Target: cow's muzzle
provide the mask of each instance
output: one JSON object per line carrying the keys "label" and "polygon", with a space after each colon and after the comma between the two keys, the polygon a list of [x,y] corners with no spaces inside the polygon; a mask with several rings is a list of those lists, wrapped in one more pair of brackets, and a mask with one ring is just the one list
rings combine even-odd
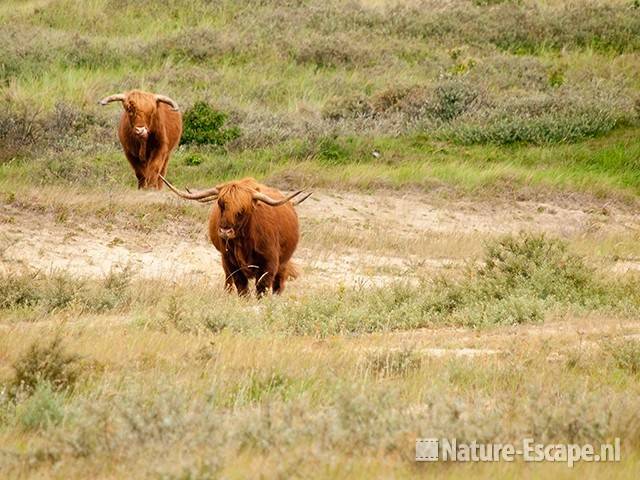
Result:
{"label": "cow's muzzle", "polygon": [[139,137],[143,138],[147,138],[148,136],[148,131],[147,127],[134,127],[135,134]]}
{"label": "cow's muzzle", "polygon": [[234,228],[219,228],[218,233],[221,239],[226,240],[230,240],[235,238],[235,232]]}

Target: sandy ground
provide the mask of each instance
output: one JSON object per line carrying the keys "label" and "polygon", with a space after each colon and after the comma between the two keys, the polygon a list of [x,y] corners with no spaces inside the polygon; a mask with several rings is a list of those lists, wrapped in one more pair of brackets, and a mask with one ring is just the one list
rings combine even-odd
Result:
{"label": "sandy ground", "polygon": [[[629,207],[571,199],[560,199],[545,202],[497,200],[493,201],[449,200],[425,194],[398,195],[387,193],[375,195],[316,192],[311,198],[298,207],[303,235],[300,246],[294,258],[304,272],[303,284],[380,284],[405,275],[416,264],[427,269],[442,269],[463,264],[466,255],[447,243],[477,243],[488,237],[522,231],[541,231],[567,238],[604,235],[634,235],[640,231],[640,218]],[[83,276],[103,276],[111,270],[129,266],[138,276],[169,279],[192,276],[223,282],[219,254],[207,240],[205,222],[196,222],[195,218],[172,219],[153,229],[134,228],[125,220],[102,224],[99,216],[71,215],[62,221],[51,208],[27,208],[21,203],[0,205],[0,269],[10,271],[25,267],[42,271],[64,271]],[[140,210],[155,208],[158,204],[180,202],[163,193],[149,192],[141,194],[130,192],[118,201],[135,203]],[[442,245],[432,251],[406,252],[406,246],[432,237],[441,239]],[[640,268],[636,259],[623,259],[613,267],[621,272]],[[347,235],[356,240],[350,244],[332,243]],[[83,201],[70,199],[71,206]],[[204,219],[208,207],[202,206]]]}
{"label": "sandy ground", "polygon": [[[460,268],[482,250],[482,241],[498,235],[526,231],[546,232],[578,244],[598,245],[601,238],[614,243],[620,239],[631,242],[640,235],[640,218],[631,207],[563,198],[543,202],[495,200],[490,201],[450,200],[432,195],[380,195],[316,192],[313,197],[298,207],[302,233],[301,244],[294,258],[303,270],[302,277],[287,287],[295,291],[322,285],[379,285],[401,278],[411,280],[416,265],[434,272]],[[219,254],[206,238],[207,206],[190,216],[160,215],[161,223],[148,228],[144,213],[163,207],[180,205],[180,201],[161,193],[129,192],[116,199],[116,204],[134,208],[108,221],[96,213],[95,205],[81,194],[57,200],[71,212],[61,218],[54,203],[41,198],[35,204],[16,202],[0,206],[0,272],[20,271],[25,268],[44,272],[63,271],[73,275],[102,277],[114,269],[129,267],[139,277],[174,281],[186,276],[222,286],[223,278]],[[596,349],[598,339],[611,335],[640,339],[638,323],[594,314],[578,318],[557,318],[543,324],[500,328],[480,332],[470,329],[448,327],[371,335],[348,340],[364,355],[382,355],[405,350],[428,357],[505,357],[514,349],[543,348],[550,341],[563,348],[549,350],[548,362],[561,361],[570,349]],[[619,273],[640,269],[640,258],[626,257],[608,263],[607,268]],[[0,326],[0,330],[29,331],[33,328],[46,328],[49,322],[19,323]],[[121,325],[123,318],[108,318],[110,325]],[[101,317],[95,328],[102,329],[106,319]],[[83,328],[92,323],[89,319],[82,319]]]}

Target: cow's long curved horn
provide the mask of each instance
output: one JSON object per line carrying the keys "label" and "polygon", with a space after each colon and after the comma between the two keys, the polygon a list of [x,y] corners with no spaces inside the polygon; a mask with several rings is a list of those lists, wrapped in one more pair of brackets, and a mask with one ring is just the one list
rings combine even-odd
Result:
{"label": "cow's long curved horn", "polygon": [[313,192],[310,192],[300,198],[298,198],[294,201],[292,202],[294,206],[297,206],[311,196]]}
{"label": "cow's long curved horn", "polygon": [[293,198],[304,191],[300,190],[295,192],[280,200],[276,200],[263,193],[259,192],[253,192],[253,199],[261,201],[271,206],[279,206],[284,204],[288,202]]}
{"label": "cow's long curved horn", "polygon": [[125,94],[121,93],[119,94],[114,94],[106,97],[99,101],[99,104],[104,106],[105,105],[112,102],[117,101],[123,102],[125,99]]}
{"label": "cow's long curved horn", "polygon": [[180,197],[191,200],[197,200],[199,201],[203,199],[212,200],[218,196],[219,192],[217,188],[213,188],[201,191],[195,191],[192,193],[181,191],[176,188],[167,180],[161,175],[159,175],[162,180],[167,186],[171,190]]}
{"label": "cow's long curved horn", "polygon": [[165,103],[171,106],[174,111],[178,111],[179,107],[177,103],[169,97],[164,95],[156,94],[155,97],[157,102],[160,102]]}

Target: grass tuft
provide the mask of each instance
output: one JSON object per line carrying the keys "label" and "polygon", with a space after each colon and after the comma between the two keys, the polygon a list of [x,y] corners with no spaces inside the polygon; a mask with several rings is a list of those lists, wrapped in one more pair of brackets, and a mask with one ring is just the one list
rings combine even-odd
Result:
{"label": "grass tuft", "polygon": [[[15,373],[11,386],[14,392],[22,392],[28,395],[34,394],[41,387],[40,393],[43,397],[36,401],[36,405],[41,400],[47,404],[51,391],[58,391],[72,389],[79,376],[78,361],[80,357],[68,353],[63,349],[61,338],[56,336],[49,344],[34,343],[27,350],[13,365]],[[42,383],[48,386],[42,387]]]}

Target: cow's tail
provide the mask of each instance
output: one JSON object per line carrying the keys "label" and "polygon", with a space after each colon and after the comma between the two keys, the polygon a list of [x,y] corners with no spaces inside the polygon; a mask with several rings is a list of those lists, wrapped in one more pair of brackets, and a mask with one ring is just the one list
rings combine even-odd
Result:
{"label": "cow's tail", "polygon": [[285,267],[283,277],[288,280],[296,279],[300,274],[300,272],[298,268],[294,263],[290,261]]}

